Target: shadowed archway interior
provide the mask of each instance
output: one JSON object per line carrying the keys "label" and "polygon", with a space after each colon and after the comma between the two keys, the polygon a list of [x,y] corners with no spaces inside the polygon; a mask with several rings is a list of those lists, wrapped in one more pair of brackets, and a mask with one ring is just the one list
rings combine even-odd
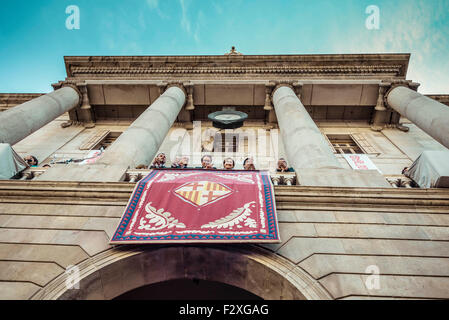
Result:
{"label": "shadowed archway interior", "polygon": [[262,300],[262,298],[246,290],[220,282],[196,279],[176,279],[174,280],[164,281],[140,287],[122,294],[113,300]]}

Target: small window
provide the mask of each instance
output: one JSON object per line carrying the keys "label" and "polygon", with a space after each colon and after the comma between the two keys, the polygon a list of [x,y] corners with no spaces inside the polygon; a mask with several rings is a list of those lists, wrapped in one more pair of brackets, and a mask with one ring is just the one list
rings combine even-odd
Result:
{"label": "small window", "polygon": [[96,145],[93,149],[98,150],[102,148],[105,149],[112,145],[112,143],[116,141],[116,140],[121,134],[121,132],[110,132],[107,136]]}
{"label": "small window", "polygon": [[214,143],[214,147],[213,151],[216,152],[237,152],[238,148],[239,136],[238,134],[233,134],[221,133],[219,132],[215,134]]}
{"label": "small window", "polygon": [[334,153],[345,154],[361,154],[366,153],[356,142],[351,135],[327,135],[327,138],[334,151]]}
{"label": "small window", "polygon": [[109,130],[100,130],[90,137],[89,138],[80,148],[80,150],[98,150],[102,147],[105,149],[109,147],[121,134],[123,132],[112,132]]}

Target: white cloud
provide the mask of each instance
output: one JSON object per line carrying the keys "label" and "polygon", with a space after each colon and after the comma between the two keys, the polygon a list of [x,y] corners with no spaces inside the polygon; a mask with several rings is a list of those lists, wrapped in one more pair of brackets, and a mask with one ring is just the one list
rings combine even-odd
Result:
{"label": "white cloud", "polygon": [[149,9],[154,9],[158,8],[159,2],[158,4],[158,0],[148,0],[146,1],[148,5],[151,8]]}
{"label": "white cloud", "polygon": [[184,0],[180,0],[181,9],[182,9],[181,27],[190,35],[191,35],[191,24],[189,19],[187,15],[187,8]]}
{"label": "white cloud", "polygon": [[204,15],[202,11],[200,10],[198,13],[195,29],[195,32],[193,36],[194,39],[197,44],[200,43],[200,33],[201,29],[204,24]]}
{"label": "white cloud", "polygon": [[212,5],[214,8],[217,14],[220,15],[223,13],[223,8],[218,3],[214,1],[212,4]]}
{"label": "white cloud", "polygon": [[155,10],[157,14],[158,14],[160,18],[164,19],[168,19],[169,17],[161,11],[160,7],[159,6],[159,0],[146,0],[146,2],[150,10]]}
{"label": "white cloud", "polygon": [[192,22],[189,16],[188,11],[188,5],[186,0],[179,0],[181,8],[182,13],[181,22],[180,22],[182,29],[186,32],[188,36],[192,38],[197,44],[200,43],[200,33],[202,29],[205,24],[205,17],[202,11],[203,10],[199,10],[195,20]]}

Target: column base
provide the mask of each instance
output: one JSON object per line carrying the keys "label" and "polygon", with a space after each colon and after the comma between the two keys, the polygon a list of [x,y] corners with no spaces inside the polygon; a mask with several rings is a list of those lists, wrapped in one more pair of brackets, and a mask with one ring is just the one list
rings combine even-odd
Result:
{"label": "column base", "polygon": [[397,129],[401,130],[399,131],[407,132],[411,129],[410,128],[401,124],[399,124],[395,127],[397,127]]}
{"label": "column base", "polygon": [[378,132],[382,131],[384,127],[382,126],[377,125],[373,125],[369,128],[373,131]]}
{"label": "column base", "polygon": [[88,128],[93,128],[95,127],[95,123],[93,122],[85,122],[87,123],[83,123],[83,125],[84,127],[90,129]]}

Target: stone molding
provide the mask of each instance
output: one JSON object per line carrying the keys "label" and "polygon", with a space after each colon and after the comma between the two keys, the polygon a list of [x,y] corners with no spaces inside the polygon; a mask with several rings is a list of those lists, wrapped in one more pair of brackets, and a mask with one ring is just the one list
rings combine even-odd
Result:
{"label": "stone molding", "polygon": [[[415,188],[411,189],[401,188],[396,189],[390,188],[347,188],[343,187],[338,189],[322,187],[290,186],[275,186],[276,202],[278,209],[293,208],[297,206],[362,206],[369,207],[373,206],[422,207],[426,207],[429,211],[433,206],[437,210],[439,206],[449,206],[449,189],[433,189],[431,194],[425,189]],[[103,205],[101,204],[123,206],[127,204],[135,185],[128,182],[54,182],[34,180],[29,181],[11,180],[0,181],[0,203],[31,203],[71,204],[75,202],[80,204]],[[137,171],[143,175],[151,170],[131,170],[130,172]]]}
{"label": "stone molding", "polygon": [[410,54],[312,54],[310,55],[223,55],[201,56],[68,56],[64,58],[68,78],[83,77],[83,75],[111,75],[135,77],[152,75],[181,75],[192,76],[196,74],[202,75],[210,73],[215,74],[255,75],[262,74],[315,75],[366,75],[370,76],[385,75],[401,78],[405,78],[409,64]]}
{"label": "stone molding", "polygon": [[0,93],[0,101],[4,102],[8,104],[13,104],[17,105],[39,97],[43,95],[45,95],[45,93]]}
{"label": "stone molding", "polygon": [[107,67],[109,66],[98,67],[92,66],[92,67],[70,66],[70,74],[74,76],[81,76],[94,74],[97,75],[125,75],[129,76],[148,75],[170,75],[209,74],[268,74],[311,75],[348,75],[355,74],[359,75],[388,74],[392,74],[396,76],[401,76],[402,65],[385,66],[381,65],[367,66],[360,65],[356,66],[348,66],[344,65],[334,66],[327,66],[298,67],[288,66],[258,67],[248,67],[244,66],[234,67]]}

